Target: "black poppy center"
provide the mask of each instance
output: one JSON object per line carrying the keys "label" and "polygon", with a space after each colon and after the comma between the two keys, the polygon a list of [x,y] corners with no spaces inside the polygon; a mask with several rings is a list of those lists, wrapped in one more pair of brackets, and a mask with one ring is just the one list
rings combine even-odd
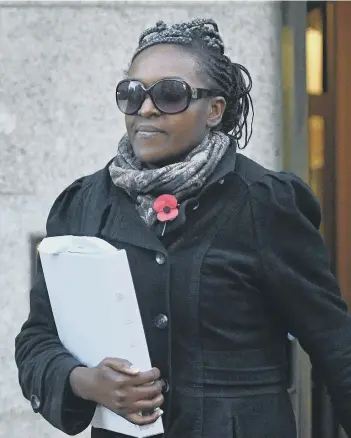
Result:
{"label": "black poppy center", "polygon": [[169,206],[165,206],[163,209],[163,212],[167,214],[171,211],[171,208]]}

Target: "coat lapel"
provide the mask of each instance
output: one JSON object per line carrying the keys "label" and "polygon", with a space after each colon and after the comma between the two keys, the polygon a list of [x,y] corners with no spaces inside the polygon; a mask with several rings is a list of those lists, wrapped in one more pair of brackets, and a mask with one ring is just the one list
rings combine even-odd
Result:
{"label": "coat lapel", "polygon": [[113,185],[108,170],[109,162],[106,167],[92,176],[88,178],[87,185],[84,189],[86,195],[84,198],[83,215],[80,232],[81,235],[94,236],[99,237],[109,242],[118,248],[124,247],[127,245],[132,245],[160,252],[166,254],[166,249],[153,231],[149,229],[139,215],[132,200],[124,190]]}
{"label": "coat lapel", "polygon": [[141,247],[147,249],[156,251],[166,253],[166,249],[156,235],[154,231],[147,226],[138,213],[133,202],[126,192],[114,186],[111,189],[111,195],[109,203],[110,208],[100,232],[102,239],[114,241]]}

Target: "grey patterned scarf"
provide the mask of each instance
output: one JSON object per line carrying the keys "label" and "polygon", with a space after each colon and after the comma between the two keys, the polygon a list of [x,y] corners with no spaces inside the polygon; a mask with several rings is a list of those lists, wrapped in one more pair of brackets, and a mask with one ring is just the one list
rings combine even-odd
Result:
{"label": "grey patterned scarf", "polygon": [[110,165],[109,170],[113,183],[117,186],[122,188],[131,195],[136,195],[137,203],[136,207],[142,219],[150,226],[156,222],[156,214],[153,209],[153,202],[160,194],[171,194],[175,196],[179,203],[200,191],[227,150],[230,143],[229,137],[223,133],[215,131],[207,135],[200,145],[191,151],[183,161],[157,168],[146,168],[134,155],[132,146],[127,135],[123,136],[118,146],[117,155]]}

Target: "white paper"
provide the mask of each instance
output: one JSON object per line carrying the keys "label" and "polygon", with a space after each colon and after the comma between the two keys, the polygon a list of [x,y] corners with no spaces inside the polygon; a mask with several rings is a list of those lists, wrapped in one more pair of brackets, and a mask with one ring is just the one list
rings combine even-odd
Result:
{"label": "white paper", "polygon": [[[138,304],[125,250],[118,250],[104,240],[94,237],[60,236],[43,239],[38,248],[51,304],[59,336],[64,346],[80,361],[88,366],[95,366],[107,357],[125,358],[141,370],[151,369],[151,364]],[[164,433],[161,417],[152,425],[142,426],[135,425],[102,406],[98,406],[92,422],[93,426],[136,437],[146,437]]]}

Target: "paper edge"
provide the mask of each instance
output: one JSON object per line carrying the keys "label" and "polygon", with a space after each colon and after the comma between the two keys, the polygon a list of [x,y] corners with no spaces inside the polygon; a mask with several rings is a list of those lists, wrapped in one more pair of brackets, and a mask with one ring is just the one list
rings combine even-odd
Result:
{"label": "paper edge", "polygon": [[45,237],[38,246],[38,252],[42,254],[55,255],[71,253],[77,253],[86,255],[93,254],[113,254],[119,251],[116,248],[101,238],[90,236],[84,236],[65,235],[61,236]]}

